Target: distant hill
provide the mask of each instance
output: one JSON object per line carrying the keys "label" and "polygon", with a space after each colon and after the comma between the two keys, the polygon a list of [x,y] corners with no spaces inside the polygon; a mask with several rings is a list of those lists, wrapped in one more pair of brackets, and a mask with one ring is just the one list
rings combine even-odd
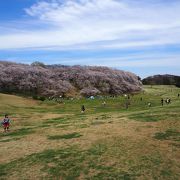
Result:
{"label": "distant hill", "polygon": [[142,84],[139,77],[132,73],[119,70],[116,70],[105,67],[78,66],[49,65],[45,65],[42,63],[36,62],[31,65],[23,64],[16,64],[16,63],[0,61],[0,92],[7,93],[14,93],[28,95],[32,96],[35,95],[47,97],[71,96],[75,96],[108,95],[119,95],[125,93],[131,93],[136,92],[141,90]]}
{"label": "distant hill", "polygon": [[163,75],[156,75],[148,77],[142,80],[143,84],[146,85],[177,85],[175,86],[180,87],[180,76],[171,75],[167,74]]}

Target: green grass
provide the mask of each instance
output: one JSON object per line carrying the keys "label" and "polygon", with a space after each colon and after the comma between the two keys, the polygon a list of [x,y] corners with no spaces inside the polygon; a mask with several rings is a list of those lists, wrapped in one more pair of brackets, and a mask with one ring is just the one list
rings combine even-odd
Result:
{"label": "green grass", "polygon": [[175,130],[169,129],[164,132],[160,132],[156,133],[154,137],[156,138],[154,139],[163,140],[169,140],[180,141],[180,132],[179,132]]}
{"label": "green grass", "polygon": [[[133,175],[127,172],[123,171],[116,170],[116,169],[110,166],[105,165],[100,163],[96,164],[98,161],[97,156],[102,155],[105,150],[105,149],[104,145],[97,145],[86,151],[82,151],[74,147],[69,148],[60,150],[47,150],[43,152],[31,155],[25,158],[14,161],[13,162],[2,165],[0,165],[1,172],[0,173],[0,177],[4,177],[7,173],[11,174],[12,172],[16,171],[17,174],[23,173],[18,170],[19,166],[22,165],[25,167],[29,167],[29,168],[34,164],[43,164],[42,169],[39,171],[45,172],[47,173],[46,178],[47,179],[51,179],[55,177],[58,179],[63,177],[65,179],[75,179],[79,177],[82,175],[87,179],[108,179],[113,178],[128,179],[132,179]],[[94,173],[91,178],[90,173],[93,169]],[[48,166],[48,164],[52,164],[52,166]],[[8,172],[6,171],[8,168]]]}
{"label": "green grass", "polygon": [[[131,96],[129,110],[124,109],[126,100],[124,96],[120,96],[115,98],[96,99],[92,100],[86,99],[64,100],[64,103],[58,104],[54,102],[44,101],[45,102],[34,101],[16,96],[12,96],[0,94],[0,108],[2,114],[8,113],[12,121],[9,133],[0,133],[0,179],[65,179],[69,180],[78,179],[96,180],[103,179],[118,179],[122,180],[137,179],[156,179],[160,180],[179,179],[180,165],[179,159],[180,135],[179,128],[180,130],[180,99],[177,98],[177,94],[180,93],[180,89],[173,86],[145,86],[145,92]],[[166,98],[169,97],[172,99],[172,104],[161,106],[161,98]],[[81,106],[83,103],[86,108],[86,112],[81,115]],[[147,107],[148,102],[153,103],[151,108]],[[106,101],[106,107],[102,106],[102,101]],[[143,100],[140,101],[141,96]]]}
{"label": "green grass", "polygon": [[80,120],[83,120],[83,118],[79,117],[76,115],[77,116],[72,116],[61,118],[56,118],[50,119],[44,122],[44,124],[49,124],[47,125],[54,124],[52,125],[65,124],[69,124],[77,122]]}
{"label": "green grass", "polygon": [[[121,142],[120,139],[113,145],[112,144],[109,148],[108,141],[106,141],[92,145],[89,149],[85,150],[81,150],[76,146],[72,146],[68,148],[56,150],[52,149],[47,150],[27,156],[28,157],[18,159],[9,163],[4,164],[0,166],[0,178],[4,178],[7,174],[12,175],[15,171],[19,178],[21,179],[26,168],[32,168],[37,165],[41,165],[41,168],[38,170],[42,173],[46,173],[46,179],[59,179],[63,177],[63,179],[76,179],[83,176],[83,179],[118,179],[122,180],[127,179],[137,179],[144,176],[148,174],[152,174],[153,179],[165,179],[163,178],[177,179],[178,175],[172,172],[171,168],[167,168],[172,165],[170,161],[168,167],[164,164],[164,160],[162,155],[155,151],[145,155],[142,155],[142,153],[136,154],[136,156],[129,158],[125,155],[132,155],[128,152],[124,152],[123,149],[125,147],[120,147],[118,152],[117,149],[117,144]],[[110,158],[115,159],[113,165],[109,164],[108,166],[108,159]],[[131,143],[125,141],[122,143]],[[156,173],[159,173],[158,177]],[[136,150],[133,151],[136,152]]]}
{"label": "green grass", "polygon": [[141,111],[137,113],[136,112],[126,116],[130,117],[128,118],[135,120],[145,122],[154,122],[162,120],[178,120],[180,116],[179,105],[174,104],[172,105],[171,105],[163,107],[156,107],[150,108],[144,111]]}
{"label": "green grass", "polygon": [[53,118],[55,119],[51,119],[44,122],[44,124],[66,124],[70,122],[69,119],[70,118]]}

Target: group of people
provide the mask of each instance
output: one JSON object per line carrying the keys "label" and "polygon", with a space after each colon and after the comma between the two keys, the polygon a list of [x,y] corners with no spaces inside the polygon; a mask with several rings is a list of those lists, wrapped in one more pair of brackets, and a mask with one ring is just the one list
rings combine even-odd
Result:
{"label": "group of people", "polygon": [[[3,125],[4,131],[4,132],[8,132],[9,130],[10,124],[10,120],[7,114],[5,114],[4,118],[1,123],[2,127]],[[167,105],[171,103],[171,99],[169,98],[163,99],[162,97],[161,102],[161,104],[163,107],[165,102]],[[82,105],[81,108],[81,113],[84,113],[85,111],[86,110],[84,105]],[[125,105],[126,107],[127,110],[129,105],[127,101]],[[105,107],[106,106],[106,102],[105,101],[101,104]],[[151,102],[148,102],[148,106],[150,107],[152,106]],[[143,100],[142,97],[140,98],[141,102]],[[180,94],[178,94],[178,99],[180,96]],[[129,96],[128,100],[130,98]]]}
{"label": "group of people", "polygon": [[[161,100],[161,104],[163,107],[165,102],[166,104],[167,105],[171,104],[171,99],[169,98],[165,98],[167,99],[162,98]],[[152,106],[151,102],[148,102],[148,106],[151,107]],[[180,97],[180,93],[178,93],[178,99]],[[142,102],[142,97],[140,99]]]}
{"label": "group of people", "polygon": [[9,130],[10,124],[10,120],[7,114],[5,114],[4,118],[1,123],[1,124],[3,127],[4,128],[4,132],[8,132]]}

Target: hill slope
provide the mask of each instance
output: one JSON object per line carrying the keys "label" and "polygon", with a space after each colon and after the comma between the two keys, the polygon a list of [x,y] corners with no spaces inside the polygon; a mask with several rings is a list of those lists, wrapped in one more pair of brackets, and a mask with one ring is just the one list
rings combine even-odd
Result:
{"label": "hill slope", "polygon": [[142,81],[144,85],[177,85],[175,86],[180,87],[180,76],[176,76],[167,74],[163,75],[156,75],[148,77],[142,80]]}
{"label": "hill slope", "polygon": [[0,62],[0,92],[13,93],[19,93],[29,95],[39,95],[48,97],[53,96],[55,97],[73,95],[71,96],[82,94],[80,95],[86,96],[102,94],[108,94],[119,95],[119,94],[136,92],[141,90],[141,83],[138,76],[132,73],[118,70],[114,70],[106,67],[74,66],[70,66],[54,65],[47,66],[42,64],[35,64],[31,65],[11,63],[12,62]]}
{"label": "hill slope", "polygon": [[[180,89],[172,86],[144,86],[144,92],[129,97],[130,105],[128,111],[124,105],[126,101],[126,97],[106,98],[106,106],[102,106],[102,99],[97,98],[91,101],[84,98],[71,101],[65,99],[63,103],[59,104],[47,101],[43,102],[35,101],[29,98],[24,98],[12,95],[0,94],[0,120],[6,112],[11,119],[10,133],[3,133],[3,128],[0,128],[0,180],[31,179],[98,179],[145,179],[174,180],[179,179],[180,161],[179,155],[180,141],[180,100],[177,96]],[[172,103],[168,105],[161,106],[161,98],[171,97]],[[86,111],[83,115],[80,110],[83,103],[86,107]],[[152,107],[148,107],[148,102],[152,102]]]}

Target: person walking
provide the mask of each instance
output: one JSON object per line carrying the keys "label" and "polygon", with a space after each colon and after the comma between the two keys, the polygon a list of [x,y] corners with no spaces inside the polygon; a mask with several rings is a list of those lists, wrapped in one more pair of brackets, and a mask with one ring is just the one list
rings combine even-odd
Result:
{"label": "person walking", "polygon": [[162,107],[164,104],[164,99],[162,97],[161,102]]}
{"label": "person walking", "polygon": [[83,104],[81,107],[81,113],[84,113],[85,111],[85,106]]}

